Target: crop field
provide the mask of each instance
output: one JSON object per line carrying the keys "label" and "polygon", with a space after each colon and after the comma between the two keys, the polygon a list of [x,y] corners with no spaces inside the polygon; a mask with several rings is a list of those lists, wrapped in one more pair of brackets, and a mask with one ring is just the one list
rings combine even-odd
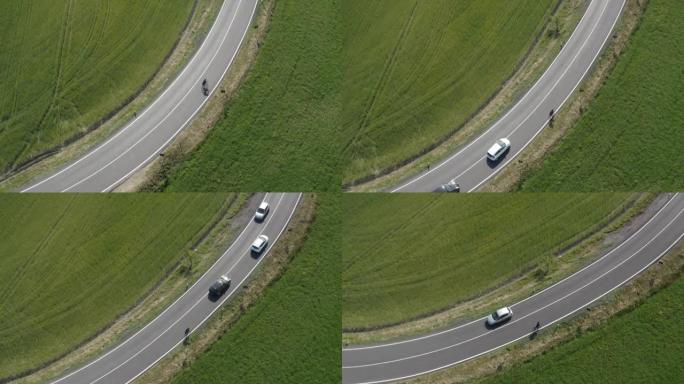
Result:
{"label": "crop field", "polygon": [[459,0],[435,0],[431,1],[409,0],[352,0],[344,2],[343,12],[345,23],[343,106],[341,127],[344,137],[344,180],[349,181],[375,173],[419,154],[428,147],[452,134],[491,97],[512,73],[550,17],[556,1],[522,0],[518,1],[490,0],[473,1]]}
{"label": "crop field", "polygon": [[125,102],[152,77],[179,37],[190,15],[194,2],[184,0],[106,1],[40,0],[36,1],[5,0],[0,15],[0,175],[38,155],[63,143],[85,131]]}
{"label": "crop field", "polygon": [[36,367],[58,357],[74,348],[106,326],[133,305],[158,282],[185,253],[198,234],[212,219],[227,198],[227,194],[49,195],[27,195],[3,194],[0,198],[0,279],[0,380]]}
{"label": "crop field", "polygon": [[479,295],[528,270],[594,230],[602,220],[624,206],[630,194],[493,194],[459,195],[413,194],[397,195],[353,194],[344,196],[343,213],[343,270],[342,274],[343,306],[342,320],[344,329],[359,329],[398,323],[441,310]]}
{"label": "crop field", "polygon": [[170,175],[168,190],[180,191],[271,190],[300,191],[338,191],[340,187],[339,167],[340,155],[338,119],[341,102],[339,89],[341,81],[340,58],[342,35],[339,19],[341,0],[318,1],[278,0],[275,5],[269,30],[261,46],[257,59],[244,83],[226,109],[224,115],[201,145]]}
{"label": "crop field", "polygon": [[196,383],[333,383],[341,381],[340,296],[340,252],[339,195],[323,194],[319,198],[315,221],[304,245],[289,264],[282,277],[270,286],[259,301],[242,316],[235,325],[174,380],[173,384]]}
{"label": "crop field", "polygon": [[539,168],[530,172],[524,179],[520,188],[526,191],[671,191],[684,189],[684,154],[679,143],[684,142],[684,76],[681,59],[684,55],[684,8],[679,0],[650,1],[641,24],[594,102],[588,106],[588,111],[562,140],[557,149],[548,155]]}
{"label": "crop field", "polygon": [[680,278],[675,283],[657,293],[635,309],[621,314],[604,325],[578,337],[522,364],[511,368],[492,378],[480,382],[489,384],[502,383],[538,383],[561,382],[571,384],[610,382],[621,383],[679,383],[684,375],[684,329],[681,322],[674,318],[684,312],[684,278]]}

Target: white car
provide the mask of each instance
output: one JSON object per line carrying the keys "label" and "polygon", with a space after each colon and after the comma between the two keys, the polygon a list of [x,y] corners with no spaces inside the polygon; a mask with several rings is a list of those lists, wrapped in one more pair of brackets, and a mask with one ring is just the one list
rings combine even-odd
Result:
{"label": "white car", "polygon": [[460,192],[460,186],[456,181],[455,178],[448,182],[448,183],[441,186],[441,191],[444,192]]}
{"label": "white car", "polygon": [[266,247],[268,243],[269,238],[265,235],[259,235],[254,241],[251,246],[251,251],[257,254],[260,254]]}
{"label": "white car", "polygon": [[504,307],[497,310],[493,313],[488,316],[486,320],[487,326],[492,327],[496,326],[500,324],[509,320],[512,316],[513,312],[509,307]]}
{"label": "white car", "polygon": [[509,150],[511,145],[510,141],[506,138],[501,138],[492,145],[487,152],[487,158],[491,161],[498,161],[504,153],[505,154]]}
{"label": "white car", "polygon": [[263,201],[259,206],[256,211],[254,216],[256,221],[260,222],[263,221],[268,214],[270,209],[269,204],[265,201]]}

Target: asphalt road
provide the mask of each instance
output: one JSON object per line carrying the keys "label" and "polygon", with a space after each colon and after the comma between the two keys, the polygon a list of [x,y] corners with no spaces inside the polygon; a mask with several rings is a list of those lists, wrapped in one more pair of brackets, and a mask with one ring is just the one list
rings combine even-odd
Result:
{"label": "asphalt road", "polygon": [[140,112],[135,119],[89,153],[49,175],[43,177],[22,188],[21,192],[105,192],[110,191],[123,182],[135,172],[160,154],[176,135],[192,120],[209,98],[202,93],[202,81],[206,78],[211,96],[228,70],[251,24],[258,0],[225,0],[215,22],[198,51],[181,73],[163,93],[146,109]]}
{"label": "asphalt road", "polygon": [[[116,384],[129,383],[143,373],[184,341],[186,327],[193,332],[205,322],[215,311],[239,292],[252,273],[267,256],[270,250],[285,230],[299,204],[301,194],[270,194],[265,195],[264,200],[270,202],[271,210],[264,222],[250,221],[233,243],[208,271],[180,297],[156,318],[131,337],[86,365],[51,383],[70,384]],[[233,280],[229,290],[217,300],[209,299],[208,287],[222,274],[226,274]],[[252,255],[249,249],[252,242],[260,234],[268,235],[270,241],[267,249],[259,256]]]}
{"label": "asphalt road", "polygon": [[[570,38],[549,68],[521,100],[500,119],[483,133],[460,150],[429,170],[402,182],[390,191],[395,192],[427,192],[439,190],[440,186],[453,179],[460,184],[462,191],[475,191],[495,175],[525,149],[530,142],[545,128],[549,126],[550,111],[558,112],[573,93],[592,66],[610,37],[625,4],[625,0],[593,0]],[[511,141],[511,150],[495,164],[486,160],[486,151],[497,139],[506,137]]]}
{"label": "asphalt road", "polygon": [[343,383],[378,383],[410,378],[445,368],[479,356],[519,340],[532,337],[537,320],[545,328],[574,314],[585,311],[587,307],[630,280],[652,264],[684,238],[684,193],[668,196],[669,201],[646,223],[631,236],[591,264],[563,280],[511,306],[514,315],[511,320],[497,328],[487,329],[484,317],[471,322],[415,338],[367,346],[353,346],[343,349]]}

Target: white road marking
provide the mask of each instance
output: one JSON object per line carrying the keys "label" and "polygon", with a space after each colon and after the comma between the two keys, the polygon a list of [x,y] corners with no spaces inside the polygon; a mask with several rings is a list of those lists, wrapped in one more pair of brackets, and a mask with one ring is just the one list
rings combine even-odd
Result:
{"label": "white road marking", "polygon": [[[153,323],[159,319],[183,298],[213,270],[215,269],[217,264],[223,261],[223,259],[239,241],[247,231],[250,228],[258,224],[250,221],[235,239],[229,247],[212,265],[197,281],[180,296],[160,314],[133,335],[100,357],[84,366],[50,383],[52,384],[56,384],[93,365],[108,356],[122,347],[146,329]],[[265,199],[268,197],[269,193],[267,193],[264,198]]]}
{"label": "white road marking", "polygon": [[[134,123],[145,115],[156,103],[160,101],[163,97],[185,73],[189,69],[191,64],[199,57],[199,52],[201,52],[207,42],[205,39],[201,45],[196,54],[166,90],[148,107],[145,110],[123,129],[105,142],[77,161],[64,169],[48,178],[19,192],[26,192],[58,176],[87,158],[96,152],[130,128]],[[222,12],[224,12],[227,7],[222,7],[211,30],[215,29]]]}
{"label": "white road marking", "polygon": [[[110,138],[87,154],[65,168],[51,176],[31,186],[20,191],[27,192],[57,177],[90,157],[127,131],[167,94],[189,69],[192,63],[196,61],[200,58],[200,54],[209,40],[205,39],[195,55],[167,89],[148,107],[144,111],[125,127]],[[203,107],[210,97],[206,97],[202,102],[198,108],[193,112],[191,117],[184,122],[178,130],[146,159],[123,177],[107,187],[101,192],[106,192],[117,185],[147,163],[151,158],[155,156],[172,140],[183,130],[190,120],[192,120]],[[136,146],[166,120],[172,112],[176,110],[179,105],[194,90],[194,86],[192,89],[188,90],[179,103],[169,112],[164,117],[155,127],[142,138],[135,143],[123,153],[103,167],[78,182],[63,190],[65,192],[71,189],[94,176],[117,160]],[[225,69],[220,79],[214,87],[209,96],[213,95],[218,87],[218,84],[223,80],[243,42],[249,27],[249,25],[244,31],[239,43],[238,48],[233,54],[228,65]],[[239,0],[236,10],[219,47],[219,50],[223,45],[233,24],[243,0]],[[229,3],[225,2],[218,15],[215,22],[212,27],[212,31],[216,29],[221,16],[230,8]],[[203,72],[204,74],[215,58],[218,54],[218,49]],[[255,2],[250,18],[251,21],[259,2]]]}
{"label": "white road marking", "polygon": [[[155,126],[123,152],[89,175],[61,191],[62,192],[67,192],[73,188],[92,178],[127,154],[135,147],[157,130],[168,118],[174,112],[183,104],[187,97],[196,91],[196,87],[192,86],[175,105]],[[191,116],[161,147],[153,152],[151,156],[146,159],[143,164],[151,158],[157,155],[158,151],[174,138],[196,114],[205,104],[210,99],[206,96],[202,101],[199,107],[195,110]],[[220,47],[224,44],[238,14],[237,9],[222,39]],[[217,50],[202,71],[201,78],[205,76],[211,64],[215,59],[220,50]],[[243,0],[239,0],[237,8],[238,10]],[[110,186],[100,192],[106,192]],[[199,84],[199,78],[194,84]],[[117,184],[120,181],[116,181],[113,185]],[[237,49],[233,56],[237,53]],[[226,70],[230,67],[230,63]],[[141,164],[136,169],[143,165]],[[127,174],[130,175],[132,171]]]}
{"label": "white road marking", "polygon": [[[159,334],[151,341],[140,349],[130,357],[95,380],[91,382],[91,384],[95,383],[126,364],[131,360],[147,349],[151,345],[164,335],[179,322],[198,305],[204,302],[207,296],[203,295],[188,309],[181,315],[170,325]],[[249,278],[254,268],[253,268],[242,281],[234,286],[231,293],[224,296],[224,298],[206,318],[196,327],[193,327],[196,329],[218,308],[234,293],[238,291],[239,288],[246,279]],[[250,255],[249,249],[239,256],[237,261],[233,265],[226,273],[229,274],[239,262],[243,259],[245,255]],[[264,254],[260,256],[255,266],[259,264],[266,256],[272,247],[269,247]],[[285,194],[282,194],[273,212],[275,212],[284,198]],[[269,221],[275,216],[269,216],[263,226],[267,226]],[[295,208],[291,211],[294,212]]]}
{"label": "white road marking", "polygon": [[[618,264],[582,286],[547,304],[537,309],[506,324],[466,340],[444,347],[423,353],[392,360],[369,364],[349,366],[343,366],[344,369],[350,369],[389,364],[396,362],[408,360],[436,353],[458,346],[483,337],[495,332],[499,331],[532,315],[569,297],[582,290],[601,279],[614,270],[618,268],[638,254],[647,246],[653,242],[658,237],[679,217],[684,210],[681,210],[676,216],[652,238],[636,251]],[[668,250],[672,248],[684,236],[683,232],[673,243],[668,246]],[[582,308],[598,299],[595,298],[579,307]],[[624,281],[612,288],[609,292],[624,283]],[[554,320],[543,327],[545,327],[558,321]],[[661,257],[662,254],[656,257],[656,260]],[[603,293],[600,297],[604,296],[607,293]],[[571,313],[577,312],[574,309]],[[652,261],[647,264],[652,264]],[[528,332],[525,336],[529,335]]]}
{"label": "white road marking", "polygon": [[[602,256],[593,262],[574,273],[564,278],[544,289],[509,306],[514,307],[547,291],[590,268],[600,262],[619,249],[643,230],[657,217],[661,214],[679,194],[675,194],[670,198],[666,204],[662,207],[643,225],[634,233],[618,245]],[[373,349],[381,348],[418,341],[434,337],[460,329],[471,324],[485,320],[486,316],[480,318],[464,324],[438,332],[423,336],[390,343],[357,347],[343,348],[343,351],[349,351]]]}
{"label": "white road marking", "polygon": [[[513,112],[521,103],[530,97],[534,90],[543,80],[559,58],[561,57],[563,52],[570,44],[565,44],[552,63],[535,84],[508,112],[474,140],[469,143],[463,148],[443,161],[435,167],[391,191],[393,193],[398,192],[408,186],[422,179],[445,165],[461,154],[503,122],[509,114]],[[603,50],[604,43],[610,35],[608,35],[601,48],[595,56],[584,75],[582,76],[566,99],[570,97],[576,88],[583,80],[586,73],[593,65],[596,59]],[[502,165],[497,167],[493,174],[488,177],[485,181],[498,172],[512,160],[529,144],[530,140],[506,162]],[[589,39],[587,38],[572,59],[570,63],[574,63]],[[600,24],[597,22],[589,32],[588,36],[593,35],[596,29]],[[583,15],[575,30],[576,31],[584,20],[588,16],[588,12]],[[535,106],[535,112],[546,100],[546,96]],[[456,178],[460,177],[476,164],[472,164],[468,169],[457,176]],[[603,8],[598,20],[605,12],[608,2],[605,2],[606,6]],[[547,125],[545,123],[533,138]],[[475,187],[469,190],[469,192],[480,186],[482,182]],[[620,12],[621,14],[625,4],[624,0]],[[551,89],[553,90],[560,80],[560,78]],[[564,101],[558,109],[559,111],[566,101]],[[570,66],[568,65],[563,75],[566,73]],[[524,122],[532,113],[531,113],[522,121]],[[619,18],[617,18],[612,26],[614,26]]]}
{"label": "white road marking", "polygon": [[[126,382],[125,384],[127,384],[133,381],[145,372],[163,358],[180,344],[182,343],[182,340],[175,344],[172,348],[167,351],[135,376]],[[299,204],[301,197],[300,193],[295,203],[294,208],[291,212],[284,226],[279,233],[274,241],[274,244],[281,235],[283,231],[287,228],[296,209]],[[242,281],[236,286],[241,286],[244,282],[260,264],[270,250],[270,247],[253,267]],[[205,317],[195,329],[197,329],[203,325],[206,320],[214,314],[217,309],[221,307],[227,298],[226,298],[217,306],[211,311],[207,317]]]}
{"label": "white road marking", "polygon": [[[684,232],[660,254],[639,270],[610,289],[586,303],[549,322],[540,328],[540,330],[556,323],[573,314],[603,297],[624,284],[646,269],[668,252],[684,237]],[[511,344],[529,336],[537,330],[525,334],[517,338],[503,344],[466,358],[439,367],[414,374],[395,378],[364,382],[360,382],[356,384],[372,384],[403,380],[437,371],[475,358],[483,355]],[[596,279],[573,292],[535,311],[516,320],[520,320],[567,297],[591,284],[604,275],[601,275]],[[484,334],[446,348],[442,348],[442,350],[447,349],[477,338],[484,336],[502,328],[498,328]],[[655,237],[631,256],[630,259],[653,241]],[[676,217],[666,226],[669,226],[684,210],[680,210]],[[629,260],[629,258],[604,274],[605,275],[625,262]],[[656,237],[665,230],[665,228],[656,235]],[[421,355],[417,355],[411,358],[419,357]],[[425,354],[433,353],[432,351]]]}
{"label": "white road marking", "polygon": [[[548,122],[548,119],[527,142],[513,156],[500,167],[497,168],[493,173],[488,176],[468,192],[470,192],[475,190],[494,176],[516,157],[541,133]],[[560,111],[567,101],[574,93],[578,86],[581,84],[589,70],[593,67],[595,61],[602,52],[610,35],[607,35],[600,50],[596,54],[590,66],[586,69],[579,82],[574,87],[572,91],[568,94],[560,105],[558,109]],[[611,29],[612,31],[619,18],[618,16],[615,20]],[[621,14],[626,2],[624,0],[619,14]]]}

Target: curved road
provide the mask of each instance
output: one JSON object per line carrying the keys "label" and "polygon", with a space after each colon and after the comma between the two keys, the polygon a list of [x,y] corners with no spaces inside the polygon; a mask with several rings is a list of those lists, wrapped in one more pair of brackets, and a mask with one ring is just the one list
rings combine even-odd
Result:
{"label": "curved road", "polygon": [[410,378],[445,368],[479,356],[517,341],[531,336],[537,321],[541,322],[542,329],[581,311],[639,274],[676,245],[684,236],[684,194],[670,195],[666,204],[646,223],[630,237],[589,265],[563,280],[511,306],[513,317],[510,321],[495,329],[486,329],[483,318],[451,328],[416,338],[376,345],[351,347],[343,349],[343,383],[379,383]]}
{"label": "curved road", "polygon": [[[429,170],[393,188],[391,192],[428,192],[438,190],[441,185],[455,178],[463,191],[474,191],[491,178],[523,151],[529,144],[548,124],[551,110],[558,111],[573,93],[591,68],[608,40],[625,4],[626,0],[593,0],[570,38],[549,68],[521,100],[490,128],[459,151]],[[503,159],[496,163],[488,162],[485,155],[488,148],[498,139],[506,136],[511,142],[511,149]]]}
{"label": "curved road", "polygon": [[171,141],[193,118],[201,109],[208,99],[202,92],[202,80],[207,79],[210,92],[214,92],[228,70],[250,26],[258,0],[225,0],[214,24],[196,54],[170,86],[145,110],[126,126],[93,150],[52,174],[23,188],[21,192],[108,192],[120,184],[135,172],[161,153]]}
{"label": "curved road", "polygon": [[[63,384],[91,384],[128,383],[142,374],[182,342],[185,336],[185,329],[189,327],[193,331],[199,327],[218,309],[228,300],[234,297],[253,272],[265,257],[287,227],[297,208],[302,194],[267,194],[263,199],[271,204],[271,212],[261,224],[251,220],[233,243],[208,271],[191,287],[162,313],[134,335],[88,364],[53,382]],[[221,274],[226,274],[233,280],[229,290],[217,300],[210,300],[208,296],[208,288]],[[259,257],[253,256],[249,250],[252,241],[260,234],[266,234],[270,239],[268,247]]]}

